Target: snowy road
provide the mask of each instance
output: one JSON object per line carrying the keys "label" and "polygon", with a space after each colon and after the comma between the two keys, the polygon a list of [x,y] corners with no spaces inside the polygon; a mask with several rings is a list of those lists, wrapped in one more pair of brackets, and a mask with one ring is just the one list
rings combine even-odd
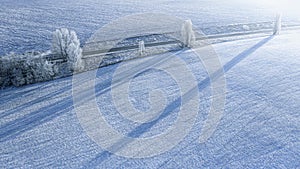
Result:
{"label": "snowy road", "polygon": [[[208,76],[203,66],[191,51],[182,51],[174,54],[185,61],[197,80],[199,93],[199,113],[192,129],[187,136],[171,150],[151,158],[134,159],[117,156],[104,150],[90,139],[84,131],[79,122],[73,109],[72,86],[72,77],[16,88],[3,89],[0,94],[0,154],[0,168],[53,168],[57,167],[62,168],[109,168],[225,168],[300,168],[300,69],[299,40],[300,31],[285,31],[281,36],[262,37],[216,44],[214,48],[219,56],[225,72],[227,85],[225,111],[217,129],[207,142],[200,144],[198,139],[209,109],[211,96],[209,85],[201,85]],[[132,69],[125,74],[129,75],[140,70],[145,70],[131,80],[128,97],[134,107],[141,110],[148,110],[151,106],[148,95],[151,90],[159,89],[165,94],[167,103],[174,102],[180,95],[180,90],[178,85],[170,75],[160,70],[146,69],[150,65],[167,62],[172,55],[162,55],[147,57],[148,62]],[[113,74],[119,65],[112,65],[98,70],[95,82],[96,101],[108,122],[116,130],[126,135],[139,125],[121,117],[112,103],[111,83]],[[148,129],[138,133],[138,137],[148,137],[158,135],[173,125],[178,115],[180,105],[179,101],[166,116]],[[85,85],[87,82],[83,81],[76,85]],[[135,62],[138,60],[132,60],[128,62]],[[84,99],[89,99],[87,95]]]}

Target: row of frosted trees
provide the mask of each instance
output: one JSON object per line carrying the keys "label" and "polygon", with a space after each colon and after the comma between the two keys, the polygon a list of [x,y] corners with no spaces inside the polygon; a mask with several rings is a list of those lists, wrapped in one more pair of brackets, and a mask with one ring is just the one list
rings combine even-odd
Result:
{"label": "row of frosted trees", "polygon": [[[82,50],[80,46],[80,42],[75,32],[64,28],[58,29],[53,33],[52,48],[51,52],[47,53],[43,53],[33,52],[20,55],[13,54],[13,53],[3,57],[0,57],[0,87],[3,87],[11,85],[18,86],[51,80],[56,78],[65,76],[84,71],[85,69],[85,65],[82,59]],[[192,28],[192,24],[190,20],[189,20],[184,23],[183,28],[181,33],[183,38],[182,40],[184,47],[191,47],[192,42],[195,40],[194,34]],[[61,63],[57,64],[54,62],[48,61],[52,58],[59,58],[66,61],[65,63]],[[140,45],[140,51],[141,55],[145,48],[143,41]]]}
{"label": "row of frosted trees", "polygon": [[[45,53],[32,52],[21,55],[14,54],[12,53],[6,56],[0,58],[0,87],[11,86],[9,85],[19,86],[39,82],[51,80],[55,78],[79,72],[84,70],[84,65],[82,61],[82,50],[80,47],[80,42],[75,32],[64,28],[56,30],[53,34],[52,48],[51,52]],[[49,57],[57,57],[61,58],[67,62],[63,64],[58,64],[49,61]]]}
{"label": "row of frosted trees", "polygon": [[[33,52],[20,55],[11,54],[4,57],[0,57],[0,87],[3,87],[11,85],[17,86],[50,80],[60,77],[67,76],[76,73],[84,71],[86,67],[82,59],[82,50],[80,46],[80,42],[75,32],[64,28],[58,29],[53,33],[52,49],[50,53],[43,53]],[[192,47],[195,41],[195,34],[193,30],[193,26],[191,20],[186,20],[183,24],[181,32],[181,41],[183,47]],[[274,26],[273,35],[279,34],[281,27],[281,15],[277,15],[276,21]],[[139,54],[142,55],[146,49],[143,40],[139,44]],[[50,62],[51,58],[60,58],[66,62],[61,63],[57,64],[54,62]]]}

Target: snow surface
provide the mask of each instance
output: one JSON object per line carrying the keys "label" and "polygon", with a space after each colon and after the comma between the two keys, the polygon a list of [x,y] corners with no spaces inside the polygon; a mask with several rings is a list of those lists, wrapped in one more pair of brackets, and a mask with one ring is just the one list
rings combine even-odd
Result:
{"label": "snow surface", "polygon": [[[16,88],[8,88],[0,91],[0,168],[98,168],[219,168],[300,168],[300,81],[299,30],[281,32],[280,36],[259,37],[215,44],[214,48],[220,57],[226,75],[227,85],[225,111],[217,129],[209,140],[203,144],[199,144],[198,139],[210,105],[211,94],[209,86],[201,83],[207,76],[204,67],[191,51],[184,50],[176,55],[188,64],[199,84],[199,113],[193,128],[186,138],[171,150],[154,157],[141,159],[133,159],[117,156],[105,151],[90,139],[82,128],[73,109],[72,90],[72,77]],[[145,71],[146,68],[141,65],[143,71],[131,81],[128,97],[136,108],[142,110],[148,110],[150,105],[148,93],[153,89],[159,89],[167,95],[166,102],[171,102],[180,97],[179,88],[177,84],[170,75],[159,70],[151,69]],[[121,133],[126,134],[135,129],[137,124],[122,118],[113,105],[110,88],[113,74],[119,64],[98,69],[95,85],[96,99],[99,106],[110,125]],[[169,114],[146,131],[137,131],[140,137],[147,137],[156,135],[164,131],[173,124],[176,119],[180,103],[174,104]],[[151,56],[154,60],[168,62],[164,59],[167,54]],[[84,84],[86,80],[82,79],[82,83],[77,85]],[[134,62],[138,60],[130,60]]]}
{"label": "snow surface", "polygon": [[[223,31],[232,31],[236,29],[234,27],[229,30],[224,27],[230,24],[247,23],[255,23],[254,27],[262,27],[258,22],[273,22],[277,11],[270,6],[257,3],[249,3],[253,1],[226,0],[228,1],[212,0],[183,0],[179,1],[169,0],[134,1],[130,0],[115,0],[111,1],[103,0],[50,0],[28,0],[24,1],[20,0],[0,0],[0,57],[10,52],[24,53],[31,50],[42,51],[46,51],[50,49],[52,36],[52,32],[60,28],[67,28],[76,31],[82,44],[97,30],[106,24],[120,17],[137,13],[145,13],[154,12],[163,13],[176,16],[185,20],[190,18],[196,27],[204,31],[205,34],[227,33]],[[283,23],[299,23],[299,10],[293,10],[297,12],[283,11]],[[291,6],[297,7],[297,3],[295,4],[294,0],[285,0]]]}

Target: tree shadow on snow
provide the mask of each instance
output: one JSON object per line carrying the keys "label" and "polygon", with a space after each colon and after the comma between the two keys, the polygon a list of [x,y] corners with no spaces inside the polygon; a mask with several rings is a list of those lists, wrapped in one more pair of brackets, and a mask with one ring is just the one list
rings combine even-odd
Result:
{"label": "tree shadow on snow", "polygon": [[[137,127],[128,134],[127,137],[132,137],[136,138],[140,136],[144,133],[148,131],[156,124],[160,121],[167,117],[177,108],[182,104],[183,104],[181,98],[185,97],[187,101],[194,97],[198,90],[200,92],[209,86],[211,82],[211,80],[217,79],[222,76],[223,76],[223,72],[225,73],[232,69],[235,66],[268,42],[273,39],[274,36],[269,36],[248,49],[242,52],[232,59],[227,63],[223,66],[223,69],[217,71],[210,77],[206,78],[202,81],[195,87],[183,95],[182,97],[178,98],[166,107],[159,117],[158,117],[154,120],[150,122],[142,124],[141,125]],[[114,153],[121,149],[129,143],[130,141],[130,140],[125,138],[120,140],[108,149],[111,151],[104,151],[98,155],[90,161],[83,165],[83,168],[91,168],[101,164],[102,163],[106,160],[110,158]]]}
{"label": "tree shadow on snow", "polygon": [[[41,108],[39,110],[32,112],[13,121],[4,124],[0,126],[0,142],[12,139],[21,134],[57,117],[62,114],[67,112],[73,109],[73,101],[72,96],[68,96],[68,97]],[[211,81],[218,78],[223,75],[223,70],[226,73],[236,65],[242,61],[273,38],[273,36],[271,36],[262,40],[250,48],[244,51],[235,57],[223,66],[223,69],[217,71],[210,77],[207,77],[196,86],[181,97],[177,99],[168,105],[166,107],[162,113],[154,120],[150,122],[142,124],[130,132],[126,137],[138,137],[150,130],[153,126],[167,117],[176,109],[182,104],[182,99],[183,97],[188,101],[195,96],[195,92],[203,90],[209,86]],[[103,151],[90,161],[83,165],[84,168],[88,168],[99,165],[103,162],[108,159],[115,153],[131,141],[125,138],[120,140],[111,147],[110,148],[111,152],[107,151]],[[18,108],[5,113],[0,116],[4,117],[13,113],[20,111],[33,104],[37,104],[48,99],[66,91],[71,89],[70,84],[53,93],[46,95],[42,98],[38,98],[22,105]],[[168,58],[163,59],[154,57],[148,62],[139,66],[133,70],[129,70],[125,75],[120,81],[133,71],[141,69],[144,69],[152,64],[160,64],[168,60]],[[98,87],[102,86],[103,90],[95,94],[98,96],[110,90],[111,88],[111,80],[107,80],[101,83],[95,85]],[[86,99],[92,99],[89,95],[85,95]],[[121,85],[117,83],[116,85]]]}

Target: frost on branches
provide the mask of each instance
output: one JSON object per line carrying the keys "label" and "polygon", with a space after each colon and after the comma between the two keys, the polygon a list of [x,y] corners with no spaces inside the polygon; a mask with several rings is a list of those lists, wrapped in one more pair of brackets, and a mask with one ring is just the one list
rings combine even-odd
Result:
{"label": "frost on branches", "polygon": [[145,45],[144,41],[139,41],[139,55],[142,56],[145,51]]}
{"label": "frost on branches", "polygon": [[65,28],[61,28],[63,29],[58,29],[53,33],[52,52],[54,54],[67,60],[68,65],[68,69],[72,72],[79,72],[83,70],[84,69],[84,65],[82,59],[82,50],[80,47],[80,42],[75,32],[74,31],[70,31]]}
{"label": "frost on branches", "polygon": [[28,53],[23,55],[17,55],[13,53],[12,52],[9,56],[0,57],[0,87],[4,87],[12,85],[17,86],[21,86],[26,84],[30,84],[38,82],[46,81],[55,78],[57,71],[56,67],[54,64],[50,63],[40,54],[36,55],[32,55],[32,53]]}
{"label": "frost on branches", "polygon": [[273,35],[277,35],[280,34],[282,24],[281,26],[281,18],[282,18],[281,14],[277,14],[276,16],[276,20],[274,25],[273,34]]}

